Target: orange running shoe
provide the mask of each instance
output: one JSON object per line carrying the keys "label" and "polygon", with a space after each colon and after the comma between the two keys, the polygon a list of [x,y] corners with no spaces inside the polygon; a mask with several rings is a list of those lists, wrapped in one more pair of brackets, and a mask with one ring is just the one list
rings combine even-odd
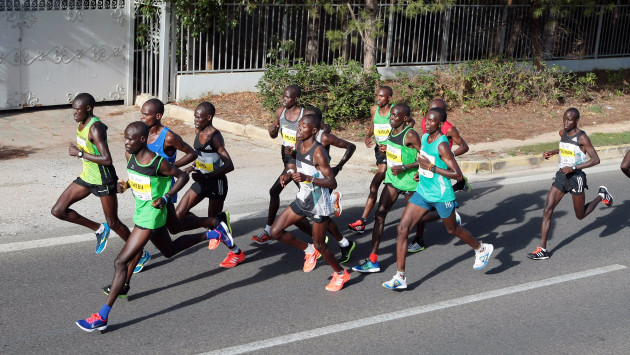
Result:
{"label": "orange running shoe", "polygon": [[331,194],[331,201],[334,212],[335,217],[339,217],[341,215],[342,211],[342,207],[341,202],[342,194],[339,192],[335,192]]}
{"label": "orange running shoe", "polygon": [[258,244],[267,244],[272,242],[273,240],[269,234],[266,230],[263,230],[262,232],[257,235],[251,237],[252,240]]}
{"label": "orange running shoe", "polygon": [[227,256],[219,265],[225,268],[231,268],[236,266],[245,260],[245,256],[243,251],[241,250],[239,254],[237,254],[231,251],[229,251]]}
{"label": "orange running shoe", "polygon": [[344,269],[344,274],[340,275],[335,272],[332,275],[332,279],[330,283],[324,288],[329,291],[337,291],[341,290],[344,284],[350,279],[350,275],[348,271]]}
{"label": "orange running shoe", "polygon": [[320,255],[320,253],[315,249],[314,253],[309,253],[305,254],[305,260],[303,268],[304,273],[305,272],[309,272],[313,270],[315,268],[317,259]]}
{"label": "orange running shoe", "polygon": [[359,233],[364,233],[365,229],[365,225],[362,219],[358,219],[358,220],[352,223],[348,224],[348,228],[352,231]]}

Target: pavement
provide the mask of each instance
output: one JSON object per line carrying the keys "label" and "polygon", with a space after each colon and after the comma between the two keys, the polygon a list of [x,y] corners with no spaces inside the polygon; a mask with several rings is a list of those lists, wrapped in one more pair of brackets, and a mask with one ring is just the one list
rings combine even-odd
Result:
{"label": "pavement", "polygon": [[[68,138],[73,136],[74,127],[71,110],[66,106],[8,111],[0,111],[0,146],[26,149],[25,153],[56,145],[57,141],[69,142]],[[505,151],[523,145],[558,141],[557,132],[549,132],[523,141],[510,139],[470,145],[470,152],[457,158],[463,174],[470,175],[474,174],[485,175],[552,167],[558,163],[556,159],[545,160],[540,156],[504,156],[489,158],[475,155],[475,152],[491,150],[496,151]],[[114,105],[110,104],[98,105],[95,111],[98,116],[103,117],[114,133],[121,135],[127,123],[139,119],[139,108],[148,98],[141,95],[136,101],[136,106]],[[215,117],[212,123],[221,131],[252,139],[257,145],[276,146],[278,142],[270,138],[266,129],[251,125],[232,122]],[[179,120],[191,127],[193,126],[193,110],[168,103],[165,107],[165,116]],[[364,142],[354,142],[358,147],[350,162],[352,165],[373,166],[373,150],[365,148]],[[622,158],[630,147],[630,143],[618,146],[596,147],[601,160]],[[588,129],[588,134],[630,131],[630,121],[622,121],[617,123],[592,126]],[[332,150],[333,161],[340,159],[343,152],[339,150]],[[7,154],[6,147],[3,153],[0,149],[0,154]],[[42,130],[46,130],[46,134],[42,134]]]}

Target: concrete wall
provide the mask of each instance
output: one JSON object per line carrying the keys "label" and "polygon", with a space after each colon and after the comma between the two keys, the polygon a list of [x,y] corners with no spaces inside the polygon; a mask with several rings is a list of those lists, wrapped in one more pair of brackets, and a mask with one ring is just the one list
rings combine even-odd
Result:
{"label": "concrete wall", "polygon": [[[195,99],[210,93],[215,94],[247,91],[258,92],[256,85],[262,76],[264,72],[240,72],[236,73],[215,73],[188,75],[177,75],[177,91],[176,100]],[[604,70],[608,69],[613,70],[625,68],[630,68],[630,57],[624,58],[609,58],[577,60],[565,60],[549,61],[545,63],[550,66],[554,64],[565,67],[572,71],[591,71],[596,69],[600,69]],[[379,67],[378,70],[384,80],[394,79],[397,72],[406,72],[412,75],[421,71],[432,71],[440,66],[432,65],[430,66],[409,66]]]}

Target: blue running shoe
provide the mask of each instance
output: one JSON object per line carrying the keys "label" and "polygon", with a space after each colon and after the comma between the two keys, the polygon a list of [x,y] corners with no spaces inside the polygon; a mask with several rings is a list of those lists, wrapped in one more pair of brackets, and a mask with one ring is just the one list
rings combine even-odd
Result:
{"label": "blue running shoe", "polygon": [[371,273],[380,272],[380,267],[378,263],[379,262],[372,263],[369,259],[365,259],[363,263],[361,265],[355,266],[352,269],[352,270],[363,273]]}
{"label": "blue running shoe", "polygon": [[107,223],[103,223],[104,229],[105,230],[101,233],[95,233],[97,241],[96,249],[95,250],[96,254],[100,254],[105,249],[110,232],[110,228]]}
{"label": "blue running shoe", "polygon": [[222,222],[223,222],[227,225],[229,233],[232,234],[232,230],[230,222],[230,216],[229,212],[225,211],[224,211],[217,215],[217,218]]}
{"label": "blue running shoe", "polygon": [[138,273],[142,271],[146,263],[150,260],[151,256],[145,249],[141,258],[137,264],[133,272],[134,273]]}
{"label": "blue running shoe", "polygon": [[[210,239],[208,247],[210,249],[215,249],[219,246],[219,242],[223,242],[228,248],[234,247],[234,241],[227,225],[223,221],[213,230],[219,233],[219,237]],[[206,233],[211,233],[210,231]]]}
{"label": "blue running shoe", "polygon": [[105,330],[107,327],[107,319],[103,320],[99,314],[95,313],[88,318],[84,320],[78,320],[76,323],[78,327],[87,332],[92,332],[96,330]]}

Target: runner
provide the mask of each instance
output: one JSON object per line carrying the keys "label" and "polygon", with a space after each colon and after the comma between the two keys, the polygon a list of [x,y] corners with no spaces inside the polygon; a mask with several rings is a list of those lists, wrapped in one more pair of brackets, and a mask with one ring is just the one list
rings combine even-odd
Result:
{"label": "runner", "polygon": [[[156,246],[165,257],[169,258],[181,251],[208,239],[211,243],[217,240],[221,240],[230,246],[233,240],[225,219],[221,219],[221,215],[214,219],[213,223],[216,229],[207,232],[182,236],[172,241],[166,227],[167,211],[165,207],[174,195],[184,187],[189,179],[188,175],[175,166],[168,163],[164,158],[149,150],[146,144],[150,129],[142,122],[132,122],[125,130],[125,144],[129,181],[118,183],[118,191],[123,192],[128,187],[132,187],[135,199],[134,228],[114,263],[115,272],[107,299],[100,311],[83,320],[79,320],[75,323],[83,330],[89,332],[106,329],[111,308],[124,287],[130,261],[141,252],[149,240]],[[171,185],[171,177],[175,177],[176,181]]]}
{"label": "runner", "polygon": [[[590,202],[585,205],[585,189],[588,189],[586,175],[582,170],[600,164],[600,159],[587,134],[578,128],[580,113],[576,108],[570,108],[563,114],[563,128],[559,132],[560,138],[559,149],[543,153],[543,158],[548,159],[554,155],[559,154],[559,169],[556,173],[555,177],[546,199],[541,227],[541,243],[534,252],[527,254],[528,258],[535,260],[549,259],[551,255],[547,250],[546,244],[550,228],[551,218],[556,207],[567,192],[571,193],[575,215],[580,220],[589,215],[601,201],[610,208],[613,204],[613,198],[609,193],[606,187],[600,185],[598,195]],[[591,158],[587,161],[587,155]]]}
{"label": "runner", "polygon": [[418,167],[417,154],[421,147],[420,135],[408,124],[412,112],[407,104],[397,104],[391,110],[390,122],[391,128],[388,138],[382,145],[382,150],[386,151],[386,158],[387,166],[384,187],[381,194],[372,233],[371,253],[367,259],[361,264],[351,269],[363,273],[372,273],[381,271],[378,261],[378,251],[384,228],[385,218],[398,197],[402,194],[406,203],[415,191],[417,183],[414,179],[414,174]]}
{"label": "runner", "polygon": [[[194,216],[189,211],[204,199],[208,198],[208,216],[217,216],[223,209],[228,190],[228,182],[226,174],[234,170],[234,166],[230,156],[226,149],[223,137],[220,131],[213,126],[212,122],[215,112],[215,108],[210,102],[201,102],[194,111],[196,134],[194,145],[195,152],[197,156],[194,166],[187,167],[183,171],[191,176],[194,182],[188,191],[183,196],[176,209],[177,218],[182,221],[187,215]],[[244,253],[234,244],[230,249],[227,256],[220,265],[227,268],[235,267],[246,259]],[[225,213],[229,221],[229,213]]]}
{"label": "runner", "polygon": [[290,154],[296,143],[296,133],[300,120],[303,115],[304,109],[299,106],[299,99],[301,95],[301,89],[296,85],[289,85],[284,91],[282,99],[282,105],[276,111],[275,119],[268,129],[270,137],[275,139],[280,132],[282,138],[281,155],[284,167],[282,172],[269,191],[270,195],[270,200],[267,220],[267,224],[264,230],[250,239],[259,244],[266,244],[271,242],[270,229],[276,217],[280,204],[280,194],[285,187],[279,183],[281,178],[289,169],[296,171],[295,159]]}
{"label": "runner", "polygon": [[[280,182],[283,187],[291,180],[299,184],[300,188],[295,201],[282,212],[275,221],[271,228],[271,237],[275,239],[304,251],[305,255],[304,272],[310,272],[315,268],[317,258],[321,254],[334,270],[331,281],[325,288],[330,291],[339,291],[350,278],[350,274],[342,268],[327,247],[324,241],[324,236],[331,212],[329,190],[336,188],[337,184],[333,173],[329,165],[326,151],[320,143],[316,142],[315,137],[319,129],[320,123],[315,115],[309,115],[300,121],[296,136],[298,140],[296,151],[297,172],[291,169],[281,176]],[[288,226],[292,225],[305,218],[313,219],[312,234],[314,245],[295,238],[291,233],[284,231]]]}
{"label": "runner", "polygon": [[629,150],[624,157],[620,166],[620,167],[622,171],[626,176],[630,178],[630,150]]}
{"label": "runner", "polygon": [[474,238],[467,230],[456,224],[454,211],[456,204],[455,195],[449,179],[461,180],[462,174],[448,143],[448,139],[441,133],[441,127],[447,119],[446,110],[439,108],[434,108],[429,110],[426,116],[426,126],[427,132],[421,138],[421,155],[418,161],[420,168],[420,179],[415,192],[406,206],[397,229],[397,272],[391,280],[383,283],[383,287],[391,289],[403,289],[407,287],[405,271],[408,237],[409,232],[428,211],[435,208],[438,212],[448,233],[456,236],[475,250],[475,258],[474,269],[481,269],[486,266],[493,249],[491,244],[481,243]]}
{"label": "runner", "polygon": [[[107,127],[95,116],[93,111],[95,104],[93,96],[87,93],[81,93],[74,98],[72,104],[74,119],[77,123],[77,145],[70,143],[69,148],[69,156],[81,159],[83,168],[81,175],[67,187],[52,208],[51,213],[59,219],[84,226],[94,231],[96,236],[96,254],[101,254],[106,247],[110,229],[114,230],[123,240],[127,240],[130,233],[129,228],[118,219],[118,203],[116,193],[117,178],[107,142]],[[106,222],[102,224],[97,223],[81,215],[70,207],[75,203],[86,198],[90,193],[100,198]]]}

